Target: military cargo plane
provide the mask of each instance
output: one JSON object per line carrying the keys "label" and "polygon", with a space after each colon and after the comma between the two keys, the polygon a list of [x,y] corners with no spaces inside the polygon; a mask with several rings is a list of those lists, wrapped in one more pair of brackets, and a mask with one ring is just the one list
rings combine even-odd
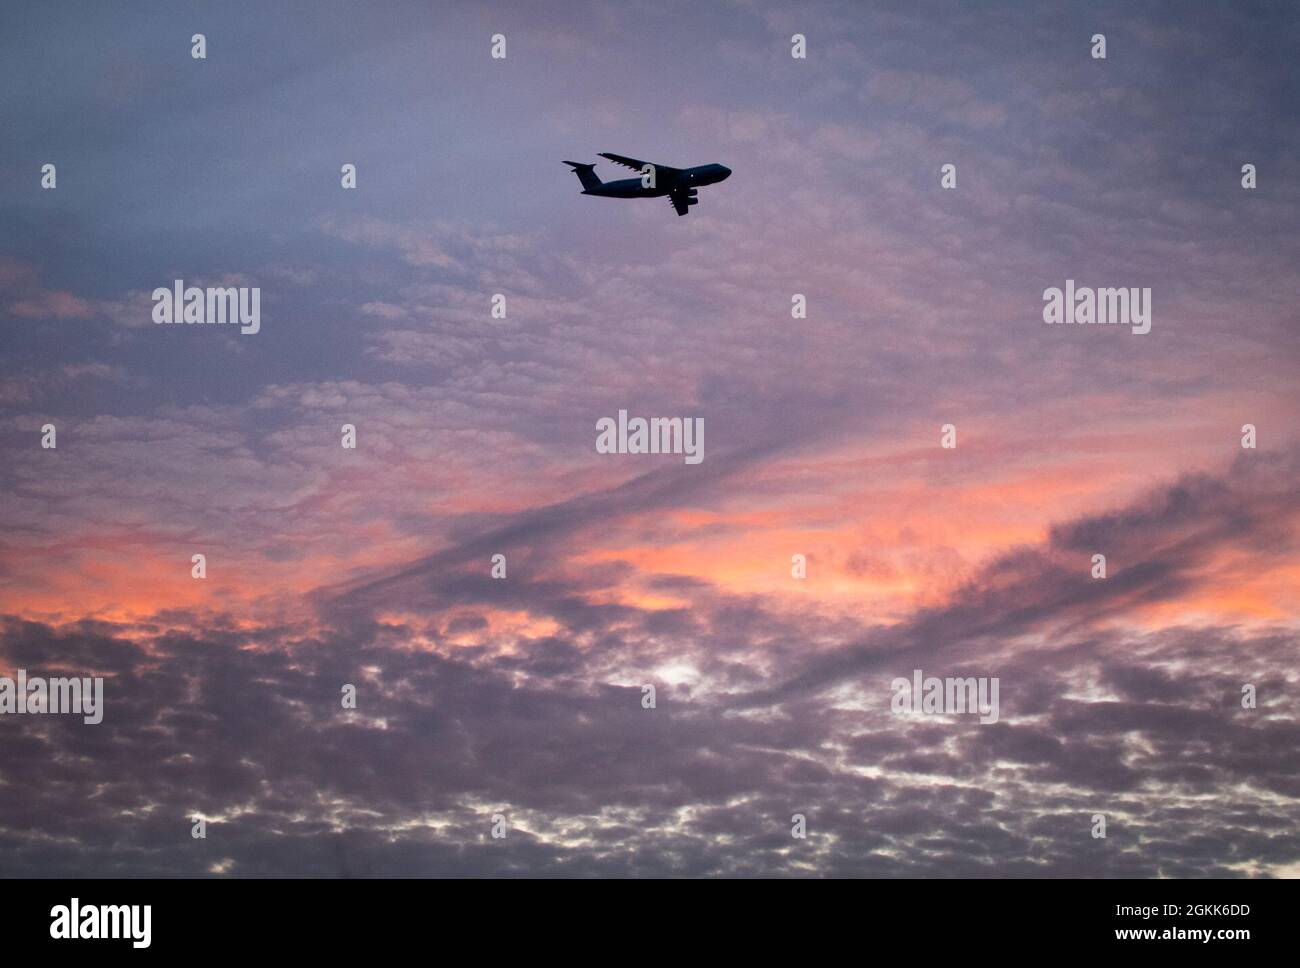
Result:
{"label": "military cargo plane", "polygon": [[602,152],[600,156],[639,172],[640,177],[604,182],[594,173],[594,165],[567,161],[583,186],[582,194],[618,198],[668,197],[678,216],[687,215],[690,206],[697,204],[697,187],[718,183],[730,176],[732,170],[718,163],[683,169],[660,165],[620,155]]}

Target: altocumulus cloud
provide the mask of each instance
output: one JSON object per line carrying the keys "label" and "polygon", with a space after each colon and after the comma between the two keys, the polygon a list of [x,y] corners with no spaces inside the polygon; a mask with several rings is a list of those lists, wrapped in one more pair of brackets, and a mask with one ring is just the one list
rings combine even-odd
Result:
{"label": "altocumulus cloud", "polygon": [[[518,873],[576,876],[650,874],[1227,876],[1280,874],[1300,861],[1300,724],[1294,712],[1296,641],[1289,628],[1197,626],[1142,628],[1140,611],[1167,596],[1190,597],[1217,579],[1209,564],[1240,546],[1292,553],[1300,504],[1292,488],[1294,458],[1275,458],[1177,482],[1115,512],[1061,524],[1042,545],[1017,549],[991,562],[942,608],[922,609],[900,625],[848,628],[689,580],[618,567],[577,577],[490,581],[449,552],[402,569],[400,580],[318,595],[316,620],[268,627],[176,611],[134,624],[84,621],[54,625],[7,617],[0,635],[0,657],[8,668],[92,670],[107,677],[105,723],[93,729],[57,719],[7,721],[0,803],[0,855],[6,875],[204,874],[341,876]],[[909,721],[890,717],[888,680],[916,666],[948,675],[999,675],[1003,684],[1003,720],[985,727],[958,718]],[[1127,565],[1099,583],[1062,559],[1114,531]],[[601,603],[602,590],[633,579],[691,600],[684,611]],[[537,531],[536,514],[496,535],[520,547],[582,525],[571,509],[548,531]],[[499,610],[547,620],[542,632],[499,627]],[[791,840],[788,821],[796,811],[809,817],[809,839]],[[491,814],[502,812],[512,827],[504,841],[488,837]],[[1108,815],[1107,840],[1088,836],[1091,813]],[[340,684],[357,684],[358,709],[340,709]],[[658,708],[642,709],[640,682],[658,684]],[[207,839],[189,838],[190,816],[208,818]],[[1257,688],[1258,709],[1241,708],[1241,684]]]}

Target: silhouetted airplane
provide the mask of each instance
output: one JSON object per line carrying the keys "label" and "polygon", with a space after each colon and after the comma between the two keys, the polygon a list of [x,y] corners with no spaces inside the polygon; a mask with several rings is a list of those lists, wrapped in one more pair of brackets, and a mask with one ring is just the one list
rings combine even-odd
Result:
{"label": "silhouetted airplane", "polygon": [[[721,182],[731,174],[731,169],[719,164],[712,164],[683,169],[649,163],[633,158],[602,152],[600,156],[642,173],[639,177],[603,183],[594,171],[594,165],[565,161],[573,169],[583,186],[582,194],[619,198],[668,197],[679,216],[687,215],[690,205],[697,204],[697,187]],[[652,187],[645,187],[648,173],[653,175]]]}

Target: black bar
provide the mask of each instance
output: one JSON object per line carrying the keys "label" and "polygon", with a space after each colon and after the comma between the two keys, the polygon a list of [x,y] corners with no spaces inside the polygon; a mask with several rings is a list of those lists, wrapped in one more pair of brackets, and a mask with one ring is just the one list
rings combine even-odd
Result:
{"label": "black bar", "polygon": [[[621,939],[628,950],[680,950],[690,936],[692,945],[764,948],[776,936],[804,945],[840,944],[858,951],[912,951],[918,956],[987,954],[1025,944],[1042,951],[1189,954],[1231,957],[1280,949],[1295,938],[1296,881],[913,880],[783,884],[592,883],[583,881],[487,883],[485,879],[439,880],[45,880],[4,882],[3,926],[6,951],[97,955],[112,952],[130,957],[242,954],[260,951],[336,957],[349,951],[371,954],[437,942],[437,951],[450,958],[453,943],[486,953],[517,945],[533,945],[539,957],[548,949],[606,950]],[[53,909],[69,906],[74,897],[81,907],[149,905],[149,945],[137,949],[131,939],[52,939]],[[1119,932],[1153,932],[1152,936],[1119,936]]]}

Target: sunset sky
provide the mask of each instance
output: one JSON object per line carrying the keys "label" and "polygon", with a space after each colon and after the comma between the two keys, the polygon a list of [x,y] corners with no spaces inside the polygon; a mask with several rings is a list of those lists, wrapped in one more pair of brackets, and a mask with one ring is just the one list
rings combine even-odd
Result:
{"label": "sunset sky", "polygon": [[[0,26],[0,675],[104,675],[105,717],[0,716],[0,876],[1300,876],[1300,390],[1299,15],[1291,4],[971,3],[265,3],[6,4]],[[679,167],[719,162],[735,172],[680,219],[665,200],[587,198],[561,159],[594,162],[605,180],[632,174],[596,156],[605,150]],[[175,281],[261,288],[261,330],[153,324],[150,293]],[[1000,678],[1001,720],[892,715],[890,681],[913,673]],[[1152,289],[1152,330],[1043,324],[1043,290],[1066,283]],[[706,459],[596,453],[596,422],[618,414],[704,418]],[[943,164],[957,165],[957,189],[939,187]],[[340,187],[342,164],[357,165],[357,189]],[[1093,34],[1106,34],[1107,59],[1089,57]],[[791,58],[792,34],[807,36],[807,59]]]}

